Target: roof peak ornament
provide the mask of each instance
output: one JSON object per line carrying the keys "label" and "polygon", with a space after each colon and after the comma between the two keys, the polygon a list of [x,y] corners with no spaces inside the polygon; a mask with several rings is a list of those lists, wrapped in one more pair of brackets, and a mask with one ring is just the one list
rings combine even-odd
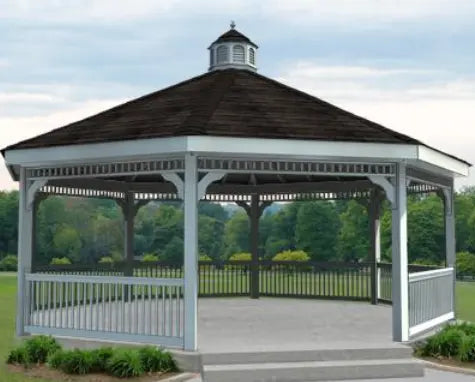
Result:
{"label": "roof peak ornament", "polygon": [[230,27],[231,29],[235,29],[236,25],[235,21],[233,20],[231,20]]}

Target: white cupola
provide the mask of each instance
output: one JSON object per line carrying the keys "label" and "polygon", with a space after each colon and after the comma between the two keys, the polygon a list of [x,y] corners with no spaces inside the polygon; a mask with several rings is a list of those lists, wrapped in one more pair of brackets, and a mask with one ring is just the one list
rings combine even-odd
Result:
{"label": "white cupola", "polygon": [[235,23],[231,21],[231,29],[222,35],[209,46],[210,56],[210,60],[209,71],[232,68],[239,69],[245,69],[255,71],[257,70],[256,62],[258,46],[255,44],[247,37],[235,29]]}

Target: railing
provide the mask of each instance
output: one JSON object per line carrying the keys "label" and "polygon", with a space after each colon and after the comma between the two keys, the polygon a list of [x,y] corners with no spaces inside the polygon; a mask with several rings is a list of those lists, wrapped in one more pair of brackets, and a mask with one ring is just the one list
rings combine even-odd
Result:
{"label": "railing", "polygon": [[183,279],[100,276],[41,274],[25,274],[27,303],[25,304],[24,325],[26,332],[36,334],[47,334],[77,337],[153,343],[168,346],[183,347]]}
{"label": "railing", "polygon": [[454,318],[454,301],[453,296],[454,268],[445,268],[436,270],[412,273],[409,276],[409,332],[410,336],[423,332]]}
{"label": "railing", "polygon": [[[259,294],[263,296],[354,299],[352,300],[369,300],[371,296],[371,263],[308,262],[287,262],[259,261]],[[252,263],[248,261],[242,261],[210,262],[204,261],[199,263],[199,297],[237,296],[248,296],[250,292]],[[110,265],[90,266],[66,265],[54,265],[35,267],[35,272],[50,274],[75,275],[108,275],[156,278],[184,278],[183,266],[175,264],[160,262],[142,262],[134,261],[132,265],[125,263],[115,263]]]}
{"label": "railing", "polygon": [[371,267],[369,263],[296,262],[290,262],[260,261],[260,294],[264,296],[332,298],[339,299],[369,300],[371,296]]}

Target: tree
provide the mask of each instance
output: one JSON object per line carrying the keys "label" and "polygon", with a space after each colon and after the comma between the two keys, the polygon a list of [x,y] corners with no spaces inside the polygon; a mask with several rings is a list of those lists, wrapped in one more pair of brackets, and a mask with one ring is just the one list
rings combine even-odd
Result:
{"label": "tree", "polygon": [[62,226],[55,234],[53,240],[54,247],[55,251],[59,256],[55,257],[66,257],[73,260],[76,263],[79,259],[79,251],[81,247],[81,241],[78,232],[73,228],[69,226]]}
{"label": "tree", "polygon": [[265,258],[271,258],[279,252],[289,249],[295,249],[295,233],[297,221],[297,214],[301,205],[295,201],[284,205],[281,209],[271,216],[272,222],[265,245]]}
{"label": "tree", "polygon": [[159,255],[159,259],[162,261],[169,262],[176,264],[183,264],[184,243],[181,237],[174,236],[168,243],[163,250]]}
{"label": "tree", "polygon": [[244,211],[238,211],[226,222],[224,230],[224,247],[225,245],[224,254],[226,259],[231,255],[235,253],[242,252],[249,252],[249,236],[250,230],[249,223],[249,219],[247,215]]}
{"label": "tree", "polygon": [[297,214],[297,222],[295,230],[296,245],[298,249],[304,250],[311,256],[312,260],[323,261],[336,260],[336,253],[335,251],[337,243],[339,226],[339,219],[334,206],[331,202],[323,202],[317,201],[315,202],[307,202],[300,207]]}
{"label": "tree", "polygon": [[208,255],[212,260],[217,260],[222,257],[223,249],[224,222],[206,215],[200,215],[198,219],[198,239],[199,253]]}
{"label": "tree", "polygon": [[18,222],[18,191],[12,191],[10,192],[0,192],[0,256],[9,253],[17,253]]}
{"label": "tree", "polygon": [[369,227],[367,209],[359,203],[351,199],[346,205],[346,210],[343,211],[340,216],[340,231],[338,237],[338,241],[337,250],[339,259],[346,261],[354,261],[362,259],[367,259],[369,251]]}

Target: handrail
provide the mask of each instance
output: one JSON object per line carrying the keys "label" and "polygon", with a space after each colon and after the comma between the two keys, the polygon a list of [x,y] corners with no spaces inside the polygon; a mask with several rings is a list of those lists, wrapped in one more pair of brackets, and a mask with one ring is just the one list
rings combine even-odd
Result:
{"label": "handrail", "polygon": [[412,273],[409,274],[409,282],[414,282],[433,278],[446,276],[448,275],[452,275],[454,271],[454,267],[450,267],[446,268],[427,271]]}
{"label": "handrail", "polygon": [[132,285],[141,285],[166,286],[184,286],[184,279],[180,278],[157,278],[135,277],[96,276],[80,275],[57,275],[33,273],[33,274],[30,273],[25,275],[27,281],[39,281],[62,282],[71,282],[94,283],[108,283]]}

